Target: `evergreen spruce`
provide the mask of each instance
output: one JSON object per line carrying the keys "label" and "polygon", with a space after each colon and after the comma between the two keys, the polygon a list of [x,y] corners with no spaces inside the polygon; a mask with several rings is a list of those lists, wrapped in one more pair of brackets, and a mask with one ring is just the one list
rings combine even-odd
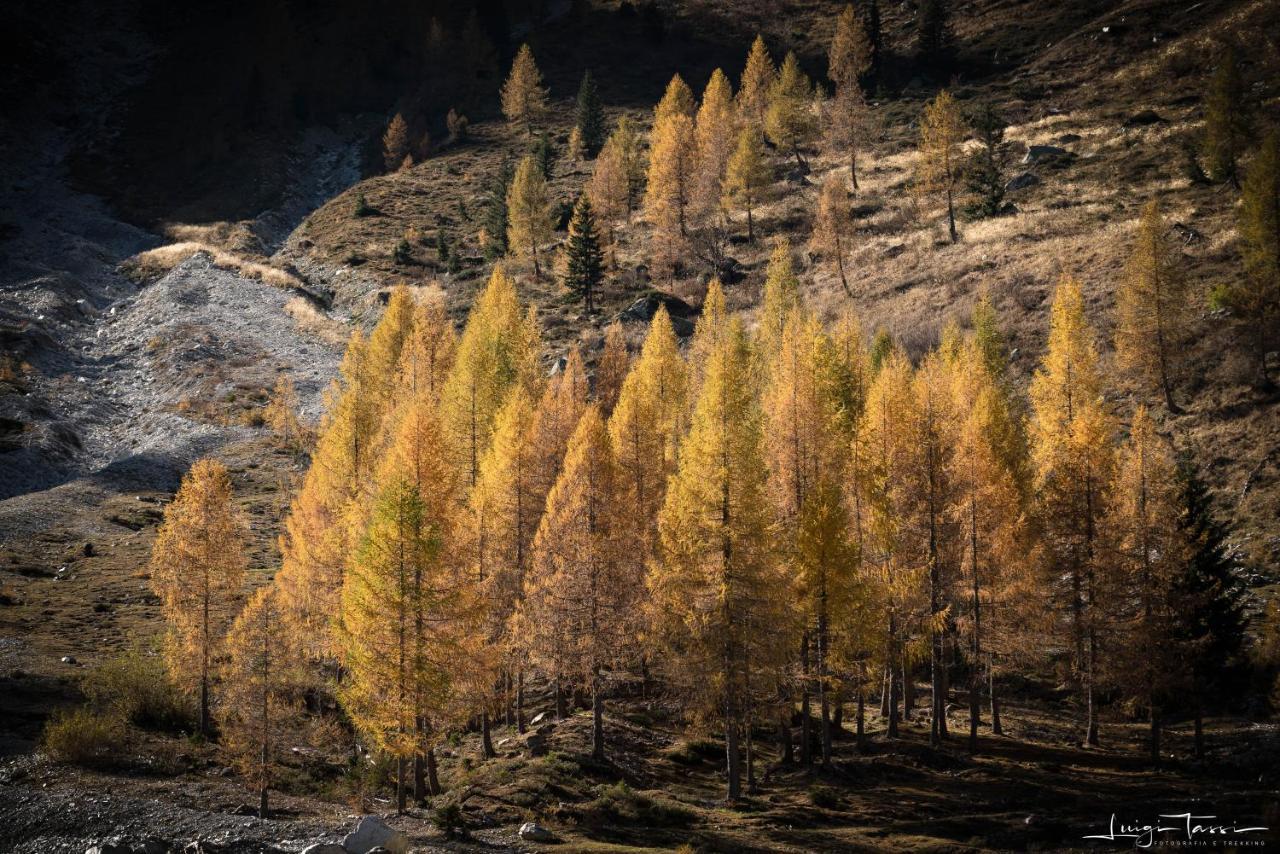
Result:
{"label": "evergreen spruce", "polygon": [[569,237],[567,245],[567,269],[565,277],[565,286],[574,296],[584,302],[587,312],[595,310],[595,295],[603,280],[603,254],[590,202],[586,194],[582,194],[575,206],[569,229]]}
{"label": "evergreen spruce", "polygon": [[577,97],[576,125],[581,135],[582,148],[586,157],[594,158],[605,142],[606,132],[604,109],[594,80],[589,70],[584,73]]}
{"label": "evergreen spruce", "polygon": [[1008,158],[1008,145],[1004,140],[1006,121],[990,102],[983,102],[970,119],[979,144],[969,159],[966,171],[966,185],[973,197],[965,210],[972,218],[983,218],[997,216],[1001,211],[1004,199],[1006,179],[1005,169]]}

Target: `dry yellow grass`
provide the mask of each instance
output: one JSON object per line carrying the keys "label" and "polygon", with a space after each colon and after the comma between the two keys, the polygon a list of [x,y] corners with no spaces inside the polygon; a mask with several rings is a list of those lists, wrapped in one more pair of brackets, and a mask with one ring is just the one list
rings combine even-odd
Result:
{"label": "dry yellow grass", "polygon": [[281,289],[301,289],[304,285],[298,278],[285,271],[261,262],[248,259],[200,241],[184,241],[158,247],[142,252],[125,262],[126,271],[137,278],[153,278],[162,276],[196,253],[203,252],[210,256],[215,266]]}
{"label": "dry yellow grass", "polygon": [[285,304],[284,311],[292,318],[299,329],[317,339],[335,346],[343,345],[347,340],[349,333],[347,326],[319,311],[311,301],[302,297],[294,297]]}

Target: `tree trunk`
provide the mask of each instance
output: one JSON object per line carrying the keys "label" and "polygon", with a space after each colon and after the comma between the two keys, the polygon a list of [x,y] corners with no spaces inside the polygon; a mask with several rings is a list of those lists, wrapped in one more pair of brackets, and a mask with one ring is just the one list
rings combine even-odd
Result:
{"label": "tree trunk", "polygon": [[794,749],[791,735],[790,716],[789,711],[780,715],[778,722],[778,737],[780,760],[780,764],[789,765],[794,762]]}
{"label": "tree trunk", "polygon": [[809,681],[810,674],[809,659],[809,641],[807,632],[802,636],[801,657],[802,670],[801,723],[801,734],[800,755],[801,763],[806,767],[812,767],[811,732],[810,688]]}
{"label": "tree trunk", "polygon": [[269,816],[268,801],[268,787],[264,785],[260,787],[259,796],[259,806],[258,817],[261,819],[267,819]]}
{"label": "tree trunk", "polygon": [[487,759],[496,757],[496,752],[493,746],[491,736],[489,714],[487,708],[482,712],[481,721],[481,734],[482,758]]}
{"label": "tree trunk", "polygon": [[726,747],[727,797],[730,802],[740,799],[741,794],[741,775],[739,751],[739,737],[738,722],[732,713],[726,711],[725,725]]}
{"label": "tree trunk", "polygon": [[865,692],[863,687],[860,683],[857,693],[856,732],[856,744],[859,751],[864,750],[866,746],[865,729]]}
{"label": "tree trunk", "polygon": [[1095,696],[1094,675],[1096,671],[1096,637],[1091,629],[1089,640],[1089,667],[1086,692],[1087,718],[1086,745],[1093,746],[1099,746],[1099,728],[1098,711]]}
{"label": "tree trunk", "polygon": [[207,672],[201,676],[200,693],[199,726],[199,731],[202,736],[208,736],[210,731],[209,726],[209,703],[208,680]]}
{"label": "tree trunk", "polygon": [[397,756],[396,765],[396,801],[398,814],[404,814],[406,810],[405,760],[403,756]]}
{"label": "tree trunk", "polygon": [[953,194],[950,185],[947,186],[947,204],[949,227],[950,239],[952,243],[957,242],[958,236],[955,221],[953,198]]}
{"label": "tree trunk", "polygon": [[600,676],[598,672],[593,674],[592,687],[592,708],[593,720],[592,743],[592,759],[603,761],[605,757],[604,746],[603,721],[603,702],[601,694]]}
{"label": "tree trunk", "polygon": [[442,790],[439,781],[437,763],[434,748],[427,748],[426,755],[426,768],[429,793],[433,796],[441,794]]}
{"label": "tree trunk", "polygon": [[901,668],[900,672],[900,676],[902,684],[903,712],[902,716],[904,720],[911,720],[915,702],[915,685],[913,675],[910,667],[904,664]]}
{"label": "tree trunk", "polygon": [[425,778],[425,758],[420,749],[414,756],[412,774],[413,772],[413,797],[416,802],[421,803],[424,801],[428,793]]}
{"label": "tree trunk", "polygon": [[560,679],[558,677],[554,683],[555,711],[557,721],[563,721],[567,715],[566,703],[564,693]]}
{"label": "tree trunk", "polygon": [[754,769],[754,763],[755,757],[751,717],[748,718],[745,728],[745,747],[747,791],[753,794],[756,790],[757,784]]}
{"label": "tree trunk", "polygon": [[747,207],[748,242],[754,242],[753,216],[752,207],[749,203]]}
{"label": "tree trunk", "polygon": [[887,737],[892,738],[897,738],[899,734],[899,681],[896,674],[891,669],[889,678],[888,711],[888,722]]}
{"label": "tree trunk", "polygon": [[851,178],[852,188],[855,194],[859,188],[856,171],[857,163],[857,153],[856,148],[851,148],[850,153]]}
{"label": "tree trunk", "polygon": [[988,661],[988,687],[990,699],[990,710],[992,722],[991,726],[993,735],[1003,735],[1000,713],[999,702],[995,686],[994,677],[994,661],[993,656],[989,656]]}
{"label": "tree trunk", "polygon": [[889,708],[892,682],[893,678],[891,668],[886,667],[883,672],[883,677],[881,681],[880,704],[880,717],[886,720],[889,716]]}
{"label": "tree trunk", "polygon": [[526,732],[526,724],[524,712],[524,690],[523,669],[517,670],[516,683],[515,712],[515,722],[518,733],[523,734]]}

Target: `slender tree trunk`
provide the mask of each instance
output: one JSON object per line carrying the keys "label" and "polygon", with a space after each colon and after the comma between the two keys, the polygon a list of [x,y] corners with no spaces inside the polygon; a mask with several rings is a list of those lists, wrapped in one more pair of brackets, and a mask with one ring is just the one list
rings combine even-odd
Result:
{"label": "slender tree trunk", "polygon": [[755,758],[753,735],[752,717],[748,715],[745,730],[745,753],[746,767],[747,789],[748,793],[754,793],[757,788],[757,783],[754,770]]}
{"label": "slender tree trunk", "polygon": [[200,692],[199,731],[202,735],[207,737],[210,731],[209,726],[209,704],[208,677],[207,673],[202,673],[201,679]]}
{"label": "slender tree trunk", "polygon": [[502,679],[503,705],[503,711],[506,726],[511,727],[514,721],[513,716],[511,683],[512,681],[510,671],[504,669]]}
{"label": "slender tree trunk", "polygon": [[911,720],[915,709],[916,689],[912,668],[904,663],[901,667],[900,674],[902,685],[903,707],[903,720]]}
{"label": "slender tree trunk", "polygon": [[726,746],[727,796],[729,801],[733,802],[739,799],[741,795],[741,775],[739,751],[739,735],[738,722],[732,710],[726,707],[725,726]]}
{"label": "slender tree trunk", "polygon": [[404,756],[397,756],[396,765],[396,795],[397,813],[403,815],[406,810],[406,791],[405,778],[406,772]]}
{"label": "slender tree trunk", "polygon": [[441,794],[441,787],[439,782],[436,755],[433,747],[426,750],[425,758],[429,794],[433,796]]}
{"label": "slender tree trunk", "polygon": [[1000,713],[1000,707],[995,685],[995,681],[994,656],[988,656],[988,686],[990,701],[990,710],[992,722],[991,726],[993,735],[999,736],[1003,735]]}
{"label": "slender tree trunk", "polygon": [[524,712],[524,688],[523,669],[518,669],[516,677],[515,714],[515,723],[518,733],[524,734],[527,730]]}
{"label": "slender tree trunk", "polygon": [[947,188],[947,204],[950,239],[952,243],[957,242],[958,236],[955,221],[953,198],[953,193],[949,182]]}
{"label": "slender tree trunk", "polygon": [[592,676],[592,702],[593,724],[592,747],[592,757],[597,760],[603,761],[605,757],[603,726],[603,705],[601,681],[598,669]]}
{"label": "slender tree trunk", "polygon": [[831,761],[832,745],[832,731],[830,715],[830,706],[827,689],[827,648],[828,640],[826,591],[824,581],[820,596],[818,631],[817,635],[818,677],[818,687],[821,718],[821,761],[823,766],[829,766]]}
{"label": "slender tree trunk", "polygon": [[889,716],[889,710],[892,679],[893,681],[892,670],[890,667],[885,667],[883,671],[881,682],[880,701],[880,707],[879,714],[882,719],[887,719]]}
{"label": "slender tree trunk", "polygon": [[789,710],[778,717],[778,737],[780,760],[780,764],[789,765],[794,762],[794,751],[792,739]]}
{"label": "slender tree trunk", "polygon": [[561,681],[558,677],[554,682],[555,712],[557,721],[563,721],[567,716],[566,700]]}
{"label": "slender tree trunk", "polygon": [[855,195],[859,188],[857,178],[857,149],[851,146],[850,153],[851,181],[853,190]]}
{"label": "slender tree trunk", "polygon": [[747,207],[748,241],[750,242],[754,242],[753,216],[752,206],[749,202]]}
{"label": "slender tree trunk", "polygon": [[487,707],[482,713],[481,718],[481,735],[482,757],[488,759],[496,757],[496,752],[493,746],[490,729],[490,719]]}
{"label": "slender tree trunk", "polygon": [[1086,690],[1087,720],[1086,744],[1093,746],[1099,746],[1099,728],[1098,709],[1096,704],[1094,678],[1096,663],[1096,636],[1092,629],[1089,633],[1089,660]]}
{"label": "slender tree trunk", "polygon": [[428,793],[425,782],[425,757],[421,747],[424,739],[424,728],[421,716],[415,720],[418,749],[414,756],[413,763],[413,799],[420,803],[424,801]]}
{"label": "slender tree trunk", "polygon": [[261,819],[267,819],[269,816],[268,799],[268,788],[265,784],[260,787],[259,794],[259,806],[258,817]]}
{"label": "slender tree trunk", "polygon": [[856,721],[856,744],[859,751],[863,751],[866,747],[865,726],[865,690],[861,682],[858,688],[856,702],[857,702]]}
{"label": "slender tree trunk", "polygon": [[803,765],[807,767],[812,767],[811,730],[810,688],[809,638],[807,631],[802,635],[801,658],[802,671],[801,720],[801,733],[800,758]]}
{"label": "slender tree trunk", "polygon": [[892,738],[897,738],[899,734],[899,717],[900,680],[897,673],[893,672],[890,677],[889,688],[889,703],[887,737]]}

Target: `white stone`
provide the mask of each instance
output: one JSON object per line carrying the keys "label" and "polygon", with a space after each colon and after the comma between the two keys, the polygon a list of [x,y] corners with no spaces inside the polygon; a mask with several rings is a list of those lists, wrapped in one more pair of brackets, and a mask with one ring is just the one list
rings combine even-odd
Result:
{"label": "white stone", "polygon": [[389,826],[378,816],[369,815],[361,818],[354,830],[343,839],[342,848],[349,854],[366,854],[373,848],[382,847],[395,854],[407,854],[408,840],[406,834]]}

